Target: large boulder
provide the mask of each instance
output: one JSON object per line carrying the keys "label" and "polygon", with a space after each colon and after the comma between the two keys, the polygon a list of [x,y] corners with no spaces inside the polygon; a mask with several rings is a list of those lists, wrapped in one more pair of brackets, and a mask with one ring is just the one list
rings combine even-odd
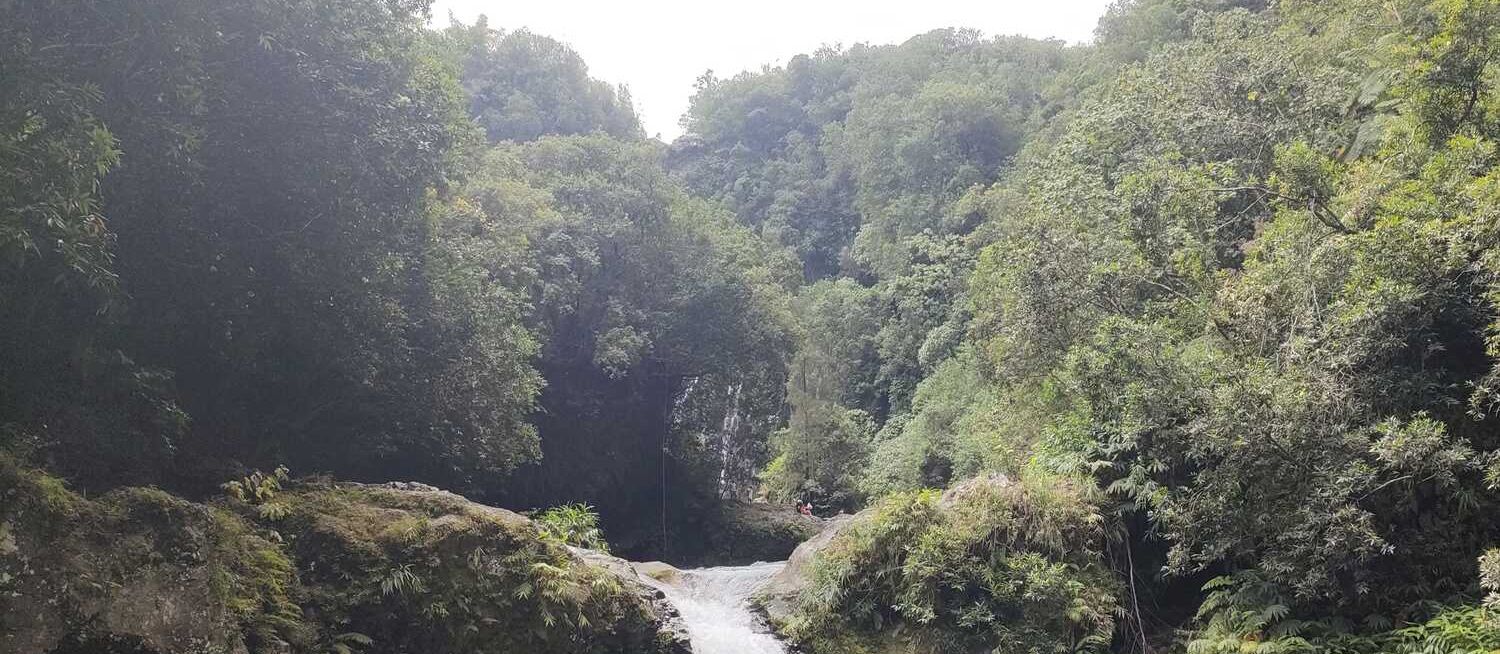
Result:
{"label": "large boulder", "polygon": [[297,561],[314,610],[327,622],[343,625],[396,651],[612,653],[682,652],[682,646],[668,608],[623,569],[597,557],[588,557],[543,537],[535,525],[517,513],[468,501],[461,496],[437,490],[339,484],[297,488],[280,499],[287,507],[274,522]]}
{"label": "large boulder", "polygon": [[660,561],[650,561],[648,562],[634,562],[630,564],[638,574],[661,583],[671,584],[676,583],[681,579],[682,571],[676,567]]}
{"label": "large boulder", "polygon": [[38,653],[79,651],[215,653],[246,652],[249,632],[263,625],[264,611],[246,605],[257,600],[271,607],[287,598],[270,587],[251,588],[256,581],[287,584],[291,573],[276,544],[256,534],[232,513],[186,501],[153,489],[126,489],[89,501],[68,490],[58,480],[20,467],[0,457],[0,653]]}
{"label": "large boulder", "polygon": [[658,631],[658,651],[664,654],[692,654],[693,650],[688,629],[676,607],[670,603],[663,592],[646,581],[645,576],[660,581],[667,581],[680,572],[675,567],[659,562],[635,563],[595,550],[569,546],[570,550],[584,562],[613,574],[644,602],[650,606],[655,617],[659,620]]}
{"label": "large boulder", "polygon": [[799,548],[786,568],[758,591],[758,603],[779,632],[808,654],[903,651],[923,643],[941,643],[952,651],[1060,651],[1084,643],[1102,647],[1109,642],[1119,607],[1120,583],[1104,554],[1108,523],[1099,506],[1097,491],[1086,482],[1040,475],[1020,482],[997,475],[968,480],[941,494],[931,491],[894,494],[854,517],[835,521],[818,536]]}
{"label": "large boulder", "polygon": [[0,654],[226,654],[316,651],[403,652],[527,652],[569,654],[687,654],[690,650],[676,612],[626,564],[601,554],[577,552],[544,537],[526,517],[425,486],[305,483],[246,501],[191,502],[154,489],[123,489],[92,500],[73,493],[57,480],[0,457]]}
{"label": "large boulder", "polygon": [[867,519],[872,510],[868,509],[853,515],[843,514],[824,520],[822,529],[812,537],[799,544],[791,554],[786,565],[768,580],[755,594],[752,602],[772,624],[778,624],[786,620],[791,614],[801,593],[810,584],[813,562],[817,555],[831,543],[833,539],[853,522]]}
{"label": "large boulder", "polygon": [[[647,538],[639,528],[631,530],[629,525],[608,525],[613,543],[623,555],[634,560],[663,559],[681,567],[738,565],[785,560],[797,545],[818,533],[823,521],[800,513],[791,505],[734,500],[717,501],[703,505],[687,515],[680,516],[681,522],[673,524],[670,536],[670,548],[664,552],[661,546],[660,531]],[[621,536],[618,543],[612,539]]]}
{"label": "large boulder", "polygon": [[716,565],[737,565],[785,560],[802,543],[818,533],[823,524],[822,520],[800,514],[793,506],[760,502],[730,501],[721,506],[716,521],[709,525],[704,535],[706,543],[705,563]]}

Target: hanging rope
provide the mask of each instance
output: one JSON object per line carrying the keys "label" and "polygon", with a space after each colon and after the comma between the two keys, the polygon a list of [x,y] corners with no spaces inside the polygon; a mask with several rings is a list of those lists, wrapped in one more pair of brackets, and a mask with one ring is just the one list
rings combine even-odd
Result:
{"label": "hanging rope", "polygon": [[660,472],[661,476],[661,518],[662,540],[662,559],[667,559],[668,541],[667,512],[667,479],[666,472],[668,443],[667,438],[667,431],[663,430],[662,436]]}

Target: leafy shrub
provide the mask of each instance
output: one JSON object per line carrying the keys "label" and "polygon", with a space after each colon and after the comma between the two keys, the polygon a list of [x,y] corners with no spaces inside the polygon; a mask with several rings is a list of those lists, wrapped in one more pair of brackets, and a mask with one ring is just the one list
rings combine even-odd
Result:
{"label": "leafy shrub", "polygon": [[1101,651],[1109,644],[1118,607],[1117,582],[1100,553],[1106,534],[1105,519],[1080,485],[1065,480],[1040,479],[1017,483],[995,476],[966,482],[943,494],[929,490],[894,494],[877,505],[873,513],[840,532],[814,563],[813,579],[783,629],[813,653],[859,651],[872,642],[904,639],[912,652],[930,653],[989,651]]}
{"label": "leafy shrub", "polygon": [[289,472],[285,466],[278,466],[273,472],[268,474],[257,470],[240,479],[227,482],[220,486],[230,498],[250,504],[260,505],[272,500],[281,489],[282,482],[288,480]]}
{"label": "leafy shrub", "polygon": [[[1296,652],[1336,654],[1483,654],[1500,651],[1500,615],[1487,603],[1448,605],[1425,603],[1415,606],[1412,613],[1422,615],[1393,628],[1390,618],[1371,614],[1358,626],[1339,618],[1301,619],[1295,617],[1286,594],[1256,573],[1247,571],[1215,578],[1203,587],[1208,593],[1198,613],[1199,628],[1189,633],[1186,644],[1187,654],[1278,654]],[[1480,560],[1482,585],[1491,584],[1484,576],[1485,559]]]}
{"label": "leafy shrub", "polygon": [[580,503],[574,503],[551,508],[537,515],[534,519],[544,537],[569,545],[608,552],[609,548],[602,531],[598,526],[599,516],[592,506]]}

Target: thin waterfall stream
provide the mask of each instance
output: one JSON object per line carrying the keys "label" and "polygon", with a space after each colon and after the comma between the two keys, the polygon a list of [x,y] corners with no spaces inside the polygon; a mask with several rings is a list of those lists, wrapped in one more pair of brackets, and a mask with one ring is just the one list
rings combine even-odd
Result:
{"label": "thin waterfall stream", "polygon": [[786,648],[769,631],[762,620],[750,610],[749,601],[754,591],[785,566],[785,561],[738,566],[714,567],[684,570],[665,581],[650,578],[647,582],[660,589],[679,611],[688,629],[695,654],[785,654]]}

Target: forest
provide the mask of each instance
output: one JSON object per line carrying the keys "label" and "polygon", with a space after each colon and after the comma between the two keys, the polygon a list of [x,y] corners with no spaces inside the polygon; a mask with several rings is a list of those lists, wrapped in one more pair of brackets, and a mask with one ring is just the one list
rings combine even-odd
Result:
{"label": "forest", "polygon": [[[815,654],[1077,652],[1234,654],[1500,652],[1500,127],[1500,0],[1119,0],[1084,45],[945,28],[892,45],[831,46],[728,78],[703,74],[672,143],[647,137],[628,90],[597,80],[567,43],[490,19],[435,21],[428,0],[0,0],[0,653],[153,654],[212,652],[648,652],[633,598],[564,560],[570,544],[684,565],[731,563],[725,549],[760,511],[809,504],[816,515],[852,514],[770,626],[793,650]],[[130,570],[201,558],[223,650],[113,634],[99,597],[144,585]],[[374,487],[395,480],[531,515],[510,523],[468,506]],[[459,534],[438,517],[458,512],[471,525]],[[55,621],[26,611],[64,605]]]}

